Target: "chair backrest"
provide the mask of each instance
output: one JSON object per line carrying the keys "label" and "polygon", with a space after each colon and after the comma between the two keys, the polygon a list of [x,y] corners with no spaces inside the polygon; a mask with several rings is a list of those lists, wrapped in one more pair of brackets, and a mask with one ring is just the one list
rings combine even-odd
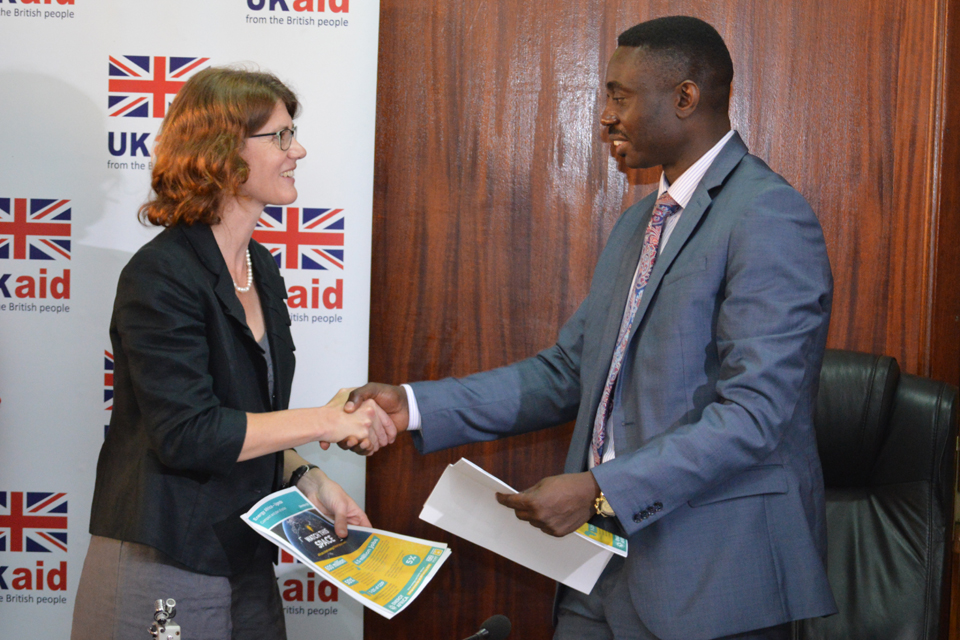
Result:
{"label": "chair backrest", "polygon": [[824,360],[817,405],[816,429],[826,488],[827,507],[828,575],[840,612],[835,616],[805,621],[797,625],[797,637],[806,640],[933,640],[947,636],[948,597],[956,463],[957,389],[951,385],[901,373],[894,358],[829,349]]}

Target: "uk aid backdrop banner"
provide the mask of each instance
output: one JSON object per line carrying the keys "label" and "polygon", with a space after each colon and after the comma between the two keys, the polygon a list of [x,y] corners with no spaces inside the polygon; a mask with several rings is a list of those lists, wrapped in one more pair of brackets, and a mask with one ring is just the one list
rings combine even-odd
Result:
{"label": "uk aid backdrop banner", "polygon": [[[265,211],[254,236],[272,251],[286,281],[298,362],[291,406],[323,405],[340,387],[362,384],[367,377],[373,159],[379,0],[222,0],[149,2],[145,0],[0,0],[0,289],[0,638],[67,638],[85,551],[96,462],[111,412],[113,363],[108,328],[118,274],[133,253],[160,230],[139,224],[136,213],[149,194],[150,155],[162,117],[183,81],[208,66],[237,65],[274,72],[297,92],[303,104],[298,137],[309,153],[297,166],[298,202]],[[286,557],[278,567],[290,638],[362,638],[362,608]],[[363,458],[310,444],[301,451],[362,502],[364,487]],[[158,582],[155,597],[167,597]]]}

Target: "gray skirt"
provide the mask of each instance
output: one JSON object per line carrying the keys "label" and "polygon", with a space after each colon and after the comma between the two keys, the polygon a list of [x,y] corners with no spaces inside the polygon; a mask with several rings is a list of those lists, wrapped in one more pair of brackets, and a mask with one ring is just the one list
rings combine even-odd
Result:
{"label": "gray skirt", "polygon": [[149,637],[148,630],[153,621],[154,602],[158,599],[174,598],[178,604],[174,620],[182,628],[182,636],[191,640],[286,640],[282,603],[272,565],[272,552],[269,545],[261,544],[250,568],[243,573],[229,578],[195,573],[150,546],[93,536],[85,559],[75,603],[71,640],[124,640]]}

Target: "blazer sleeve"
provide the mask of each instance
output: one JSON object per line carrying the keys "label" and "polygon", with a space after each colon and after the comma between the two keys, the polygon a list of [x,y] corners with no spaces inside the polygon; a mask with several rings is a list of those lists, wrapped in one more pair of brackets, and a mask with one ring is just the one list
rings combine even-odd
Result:
{"label": "blazer sleeve", "polygon": [[214,392],[207,327],[210,314],[223,312],[213,308],[212,296],[204,296],[200,274],[189,269],[196,261],[185,261],[161,251],[140,251],[123,270],[119,281],[112,325],[115,350],[120,349],[128,365],[129,379],[149,445],[166,467],[223,475],[229,474],[237,462],[246,434],[246,415],[244,411],[224,407]]}
{"label": "blazer sleeve", "polygon": [[[785,184],[758,193],[733,226],[729,239],[725,276],[716,323],[716,346],[720,367],[715,389],[716,400],[704,407],[699,420],[664,430],[633,452],[593,468],[594,475],[629,536],[719,483],[767,459],[792,427],[811,429],[809,405],[816,388],[832,300],[832,281],[822,230],[813,212],[800,194]],[[651,517],[630,517],[650,508],[656,505]]]}
{"label": "blazer sleeve", "polygon": [[538,430],[571,421],[576,417],[580,402],[580,361],[582,349],[586,302],[585,301],[563,327],[555,344],[534,356],[511,365],[461,378],[449,378],[438,381],[412,383],[412,387],[421,413],[422,429],[413,433],[415,446],[423,453],[477,441],[487,441],[506,436]]}

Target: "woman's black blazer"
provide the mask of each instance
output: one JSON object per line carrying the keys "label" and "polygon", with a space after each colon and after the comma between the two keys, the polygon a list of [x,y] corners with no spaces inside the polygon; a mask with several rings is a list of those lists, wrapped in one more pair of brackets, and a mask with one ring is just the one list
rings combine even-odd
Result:
{"label": "woman's black blazer", "polygon": [[270,253],[253,240],[250,245],[255,281],[262,305],[275,375],[275,390],[269,392],[265,359],[245,321],[245,315],[211,229],[203,224],[169,227],[139,250],[121,272],[110,329],[115,363],[113,413],[98,463],[90,526],[91,534],[150,545],[196,572],[227,577],[244,569],[262,539],[239,518],[253,503],[281,486],[282,453],[237,463],[245,436],[247,412],[263,412],[288,406],[295,361],[284,282]]}

